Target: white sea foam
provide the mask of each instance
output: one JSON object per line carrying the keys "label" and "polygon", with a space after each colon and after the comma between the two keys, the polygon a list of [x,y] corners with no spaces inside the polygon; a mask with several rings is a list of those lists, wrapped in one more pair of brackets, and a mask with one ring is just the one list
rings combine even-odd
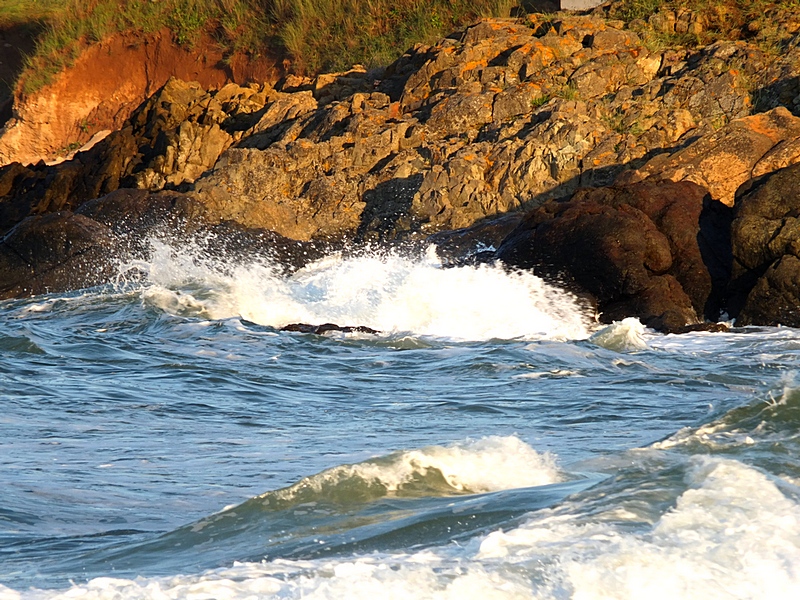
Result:
{"label": "white sea foam", "polygon": [[632,530],[621,526],[627,515],[610,506],[610,514],[579,523],[569,514],[545,514],[509,531],[498,531],[465,546],[453,545],[407,554],[378,554],[308,561],[277,561],[242,564],[201,574],[131,580],[100,578],[63,592],[26,591],[19,593],[0,587],[3,600],[27,600],[36,598],[135,599],[215,598],[222,600],[253,598],[358,599],[364,598],[503,599],[521,598],[595,600],[652,598],[691,600],[746,599],[795,600],[800,584],[800,506],[783,494],[769,477],[737,461],[698,457],[688,471],[687,488],[673,507],[651,526]]}
{"label": "white sea foam", "polygon": [[[381,486],[389,492],[396,492],[419,476],[423,477],[434,471],[441,474],[448,485],[455,490],[476,493],[543,485],[562,481],[563,477],[555,462],[555,457],[548,453],[540,453],[515,436],[491,436],[444,446],[434,446],[395,453],[388,456],[351,465],[341,465],[303,480],[298,484],[282,491],[284,496],[290,496],[299,488],[306,489],[311,488],[318,492],[324,489],[356,478],[368,483]],[[273,496],[275,492],[268,492],[264,497]]]}
{"label": "white sea foam", "polygon": [[767,399],[755,402],[751,405],[736,408],[709,423],[696,427],[684,427],[668,438],[653,444],[649,448],[664,450],[685,446],[690,447],[699,445],[713,451],[730,450],[740,446],[750,446],[758,444],[783,445],[788,444],[791,448],[800,438],[800,433],[797,429],[797,409],[800,405],[800,387],[797,380],[797,373],[793,371],[784,374],[780,386],[769,392]]}
{"label": "white sea foam", "polygon": [[433,251],[418,259],[387,253],[347,257],[332,255],[310,264],[290,276],[284,276],[269,262],[230,265],[187,250],[178,250],[159,242],[153,242],[151,260],[127,265],[126,269],[144,272],[147,283],[143,293],[145,301],[171,313],[218,319],[238,317],[266,326],[281,327],[291,323],[362,325],[390,334],[412,333],[416,335],[472,340],[524,338],[529,339],[582,339],[588,336],[588,320],[571,295],[547,284],[530,272],[510,272],[496,266],[469,266],[444,268]]}
{"label": "white sea foam", "polygon": [[635,598],[675,599],[796,599],[800,583],[800,507],[781,493],[773,481],[760,472],[736,461],[698,457],[689,473],[689,489],[679,497],[675,507],[663,515],[650,530],[635,534],[623,532],[599,519],[587,524],[576,524],[564,516],[538,519],[508,533],[494,532],[483,541],[479,557],[530,565],[556,555],[558,564],[548,580],[560,582],[554,587],[569,590],[571,598],[590,599]]}
{"label": "white sea foam", "polygon": [[628,352],[647,349],[648,347],[645,337],[645,327],[637,318],[629,317],[601,329],[593,334],[589,339],[590,342],[607,349],[619,352]]}

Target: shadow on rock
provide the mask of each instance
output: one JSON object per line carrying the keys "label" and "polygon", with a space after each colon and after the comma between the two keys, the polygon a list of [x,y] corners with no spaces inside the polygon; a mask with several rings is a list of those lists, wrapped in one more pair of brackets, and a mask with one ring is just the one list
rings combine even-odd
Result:
{"label": "shadow on rock", "polygon": [[289,239],[267,230],[246,228],[233,222],[209,224],[202,220],[202,207],[186,195],[175,192],[152,193],[142,190],[120,189],[105,196],[85,203],[75,212],[66,210],[26,218],[11,229],[0,241],[0,297],[7,298],[68,291],[110,282],[116,274],[118,265],[129,260],[147,258],[151,239],[163,239],[174,246],[191,245],[199,252],[215,258],[221,257],[231,265],[266,259],[284,272],[290,272],[335,250],[327,244],[303,242]]}
{"label": "shadow on rock", "polygon": [[365,191],[362,198],[365,206],[361,214],[361,222],[356,235],[356,239],[363,241],[396,239],[399,232],[411,230],[411,208],[414,197],[420,188],[424,177],[420,174],[391,179],[377,185],[372,189]]}
{"label": "shadow on rock", "polygon": [[733,257],[733,271],[731,285],[731,316],[737,316],[737,324],[780,324],[800,328],[800,164],[796,164],[767,175],[756,181],[737,200],[735,215],[731,229],[731,241]]}
{"label": "shadow on rock", "polygon": [[611,322],[635,314],[648,326],[664,331],[678,331],[705,318],[717,320],[725,279],[725,207],[711,200],[706,190],[690,182],[645,182],[635,184],[581,190],[567,202],[549,202],[527,214],[523,221],[502,243],[495,256],[509,267],[530,269],[548,280],[564,283],[567,288],[584,292],[596,297],[602,322]]}

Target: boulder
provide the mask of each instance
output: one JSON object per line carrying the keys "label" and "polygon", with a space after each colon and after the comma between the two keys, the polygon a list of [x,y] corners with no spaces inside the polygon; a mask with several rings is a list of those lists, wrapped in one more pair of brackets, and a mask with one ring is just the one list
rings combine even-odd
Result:
{"label": "boulder", "polygon": [[773,325],[778,324],[800,327],[800,223],[800,164],[796,164],[770,174],[753,183],[752,187],[737,199],[735,217],[731,229],[731,241],[733,256],[733,279],[731,285],[731,316],[737,317],[737,324]]}
{"label": "boulder", "polygon": [[528,213],[520,225],[503,241],[495,257],[511,267],[532,269],[545,278],[565,284],[568,288],[595,296],[602,322],[609,322],[636,315],[647,325],[663,330],[676,330],[705,318],[717,320],[724,298],[724,291],[729,277],[730,261],[726,259],[726,232],[729,221],[726,209],[711,199],[703,188],[689,182],[658,183],[648,181],[626,186],[581,190],[566,202],[550,202]]}
{"label": "boulder", "polygon": [[800,327],[800,258],[792,254],[783,256],[770,265],[766,272],[759,278],[747,297],[745,304],[737,319],[737,324],[742,325],[754,324],[759,325],[783,325],[793,327]]}
{"label": "boulder", "polygon": [[84,216],[67,211],[60,211],[43,215],[27,217],[3,237],[0,243],[0,296],[4,298],[29,296],[53,292],[61,292],[99,284],[107,281],[114,271],[113,263],[108,259],[115,254],[117,239],[108,228]]}
{"label": "boulder", "polygon": [[77,215],[88,217],[111,230],[118,240],[115,255],[120,260],[146,255],[150,238],[166,238],[173,244],[190,243],[210,255],[224,256],[233,263],[266,258],[287,271],[295,270],[335,249],[326,245],[305,243],[290,239],[268,230],[244,227],[232,220],[210,225],[203,217],[203,207],[186,194],[169,191],[152,193],[145,190],[120,189],[103,197],[85,203],[76,211]]}
{"label": "boulder", "polygon": [[621,183],[649,178],[672,181],[691,181],[708,189],[713,199],[733,207],[736,190],[752,178],[800,161],[800,118],[793,116],[784,106],[765,112],[735,120],[718,131],[707,135],[672,155],[661,155],[653,159],[637,171],[625,173],[620,179]]}

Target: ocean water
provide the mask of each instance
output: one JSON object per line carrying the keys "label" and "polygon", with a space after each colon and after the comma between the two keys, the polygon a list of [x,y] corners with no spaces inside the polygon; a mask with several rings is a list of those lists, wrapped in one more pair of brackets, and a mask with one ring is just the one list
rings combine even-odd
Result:
{"label": "ocean water", "polygon": [[[330,256],[288,276],[265,259],[233,264],[190,247],[177,249],[154,240],[149,258],[120,266],[118,281],[98,289],[0,302],[0,600],[68,598],[160,599],[351,598],[724,599],[798,599],[800,589],[800,331],[789,328],[756,328],[675,336],[646,331],[634,318],[602,328],[572,297],[532,275],[489,266],[443,268],[432,250],[418,258],[378,252]],[[330,332],[324,335],[281,332],[278,328],[296,322],[370,326],[380,334]]]}

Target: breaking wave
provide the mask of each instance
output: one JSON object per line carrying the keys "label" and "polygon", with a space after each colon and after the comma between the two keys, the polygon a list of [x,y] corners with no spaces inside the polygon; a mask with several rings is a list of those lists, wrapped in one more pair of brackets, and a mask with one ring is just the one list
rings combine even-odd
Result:
{"label": "breaking wave", "polygon": [[287,488],[260,496],[259,500],[267,508],[321,499],[342,501],[363,500],[387,495],[408,496],[481,493],[523,487],[537,486],[559,482],[563,478],[552,455],[538,452],[515,436],[501,437],[493,436],[446,446],[432,446],[422,449],[405,451],[351,465],[341,465],[305,479]]}
{"label": "breaking wave", "polygon": [[212,598],[231,600],[250,598],[402,598],[469,599],[575,598],[595,600],[619,598],[748,599],[793,600],[800,585],[800,507],[760,471],[733,460],[695,456],[687,466],[681,492],[673,505],[651,524],[642,524],[634,515],[628,524],[625,513],[614,506],[580,519],[580,501],[573,505],[573,512],[546,510],[508,530],[497,530],[469,542],[396,553],[370,553],[305,560],[251,561],[195,574],[130,579],[100,577],[62,592],[16,591],[0,587],[2,600],[70,598]]}
{"label": "breaking wave", "polygon": [[670,437],[651,446],[656,449],[666,449],[681,448],[695,452],[735,452],[742,449],[757,450],[759,445],[764,444],[768,445],[771,452],[780,451],[793,453],[800,449],[800,390],[792,374],[776,389],[763,398],[731,410],[710,422],[697,427],[683,428]]}
{"label": "breaking wave", "polygon": [[191,247],[178,249],[154,240],[150,259],[124,265],[122,279],[133,273],[143,274],[145,284],[142,293],[145,302],[169,313],[212,319],[240,317],[260,325],[278,328],[294,323],[334,323],[344,326],[366,326],[388,335],[401,333],[467,340],[510,339],[585,339],[589,334],[589,320],[573,296],[548,284],[530,272],[510,272],[499,266],[480,265],[444,268],[432,247],[424,257],[412,258],[392,253],[366,253],[356,256],[330,255],[288,275],[268,260],[255,260],[246,264],[231,264],[223,258],[211,257]]}

